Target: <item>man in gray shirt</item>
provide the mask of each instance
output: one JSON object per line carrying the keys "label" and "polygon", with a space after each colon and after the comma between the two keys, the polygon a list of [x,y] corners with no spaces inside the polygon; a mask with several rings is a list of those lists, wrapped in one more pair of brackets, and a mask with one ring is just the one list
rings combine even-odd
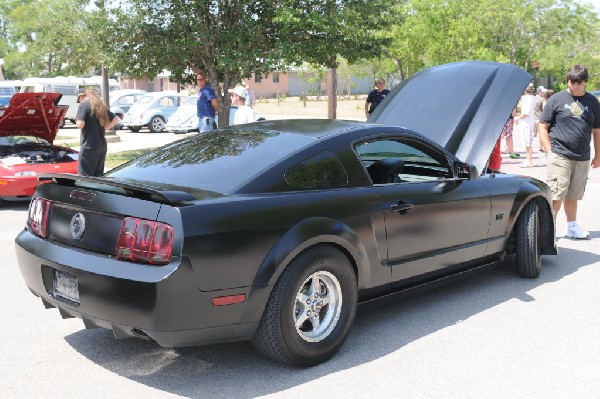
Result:
{"label": "man in gray shirt", "polygon": [[[553,209],[556,216],[563,203],[568,225],[565,237],[580,239],[590,239],[590,233],[582,228],[577,222],[577,209],[578,201],[582,199],[584,193],[590,166],[594,168],[600,167],[600,104],[597,98],[585,90],[588,79],[588,70],[584,66],[575,65],[567,72],[567,89],[552,96],[546,103],[539,121],[539,135],[541,145],[547,154],[547,182],[552,190],[553,198]],[[593,136],[595,155],[591,160],[591,142]]]}

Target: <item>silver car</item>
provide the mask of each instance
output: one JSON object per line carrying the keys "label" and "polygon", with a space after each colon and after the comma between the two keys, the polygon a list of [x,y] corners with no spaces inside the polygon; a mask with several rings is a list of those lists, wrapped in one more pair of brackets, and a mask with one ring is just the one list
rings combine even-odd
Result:
{"label": "silver car", "polygon": [[[109,95],[110,111],[112,112],[121,120],[124,118],[125,113],[129,110],[131,106],[145,95],[148,93],[144,90],[134,89],[123,89],[121,90],[115,90],[110,92]],[[116,129],[120,129],[123,127],[120,121],[115,127]]]}
{"label": "silver car", "polygon": [[164,91],[165,92],[152,92],[148,93],[130,107],[129,111],[124,114],[121,124],[133,132],[139,132],[143,127],[147,127],[152,133],[157,132],[162,132],[165,128],[166,123],[169,117],[171,117],[188,96],[181,93]]}

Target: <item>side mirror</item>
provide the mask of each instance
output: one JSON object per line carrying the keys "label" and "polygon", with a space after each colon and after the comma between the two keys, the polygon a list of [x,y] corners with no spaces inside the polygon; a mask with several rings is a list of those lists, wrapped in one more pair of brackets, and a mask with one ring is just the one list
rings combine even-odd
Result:
{"label": "side mirror", "polygon": [[454,163],[455,175],[460,179],[464,179],[473,180],[478,178],[479,174],[475,166],[467,163],[457,161]]}

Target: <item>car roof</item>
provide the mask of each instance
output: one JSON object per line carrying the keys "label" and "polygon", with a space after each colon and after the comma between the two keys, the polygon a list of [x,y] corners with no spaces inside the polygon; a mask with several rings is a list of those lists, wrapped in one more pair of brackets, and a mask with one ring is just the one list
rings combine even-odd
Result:
{"label": "car roof", "polygon": [[139,89],[120,89],[116,90],[113,90],[108,93],[112,96],[119,96],[131,94],[145,94],[148,92],[147,91]]}
{"label": "car roof", "polygon": [[155,97],[169,96],[175,96],[188,97],[186,94],[174,91],[163,91],[159,92],[149,92],[144,95],[147,96]]}
{"label": "car roof", "polygon": [[343,132],[365,128],[368,125],[364,122],[345,120],[317,119],[291,119],[287,120],[269,120],[252,123],[250,124],[236,125],[229,128],[245,130],[254,129],[269,131],[276,131],[282,133],[297,134],[312,137],[317,139],[334,134],[339,134]]}

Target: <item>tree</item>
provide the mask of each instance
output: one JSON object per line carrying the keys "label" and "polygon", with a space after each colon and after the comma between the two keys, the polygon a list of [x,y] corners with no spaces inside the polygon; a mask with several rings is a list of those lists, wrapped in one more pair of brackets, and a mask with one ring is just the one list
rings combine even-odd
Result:
{"label": "tree", "polygon": [[222,83],[220,101],[219,120],[222,125],[227,124],[230,101],[227,89],[254,73],[260,75],[282,68],[293,63],[321,65],[332,68],[337,65],[336,55],[341,54],[350,61],[379,53],[383,40],[374,33],[382,26],[378,18],[387,13],[384,6],[391,0],[307,0],[261,0],[257,1],[183,0],[170,0],[158,3],[153,0],[130,0],[131,7],[123,10],[119,21],[121,65],[119,69],[133,76],[155,76],[164,69],[170,70],[175,81],[192,83],[196,74],[202,70],[213,84]]}
{"label": "tree", "polygon": [[591,70],[600,72],[599,58],[600,28],[597,14],[571,0],[411,0],[401,8],[406,17],[405,23],[392,28],[393,42],[388,48],[388,52],[405,78],[427,67],[444,63],[471,59],[513,63],[531,72],[558,76],[562,80],[568,67],[577,62],[587,65]]}
{"label": "tree", "polygon": [[[395,0],[283,0],[283,5],[278,12],[277,20],[281,29],[282,51],[287,60],[292,63],[301,63],[305,62],[315,65],[321,65],[328,68],[328,118],[335,119],[337,85],[335,69],[338,65],[338,54],[352,64],[362,58],[370,58],[378,56],[382,53],[384,45],[389,44],[389,38],[383,33],[397,15],[393,6]],[[395,22],[402,22],[398,17]]]}
{"label": "tree", "polygon": [[282,58],[278,53],[276,25],[274,19],[276,9],[281,3],[277,0],[240,1],[198,0],[170,0],[159,2],[152,0],[130,0],[131,7],[123,9],[115,29],[119,36],[117,52],[119,56],[118,69],[131,76],[155,76],[163,70],[171,71],[172,80],[182,83],[195,83],[195,76],[201,71],[208,77],[213,86],[224,85],[220,88],[214,87],[219,99],[219,121],[222,126],[228,125],[230,100],[227,90],[254,73],[258,75],[266,74],[280,67]]}
{"label": "tree", "polygon": [[11,10],[7,18],[9,22],[7,29],[10,44],[13,50],[7,57],[7,68],[15,78],[21,78],[33,75],[47,76],[66,75],[75,75],[88,72],[93,65],[98,53],[89,47],[94,44],[85,30],[85,17],[88,13],[85,8],[85,2],[81,0],[53,0],[43,1],[23,2]]}

